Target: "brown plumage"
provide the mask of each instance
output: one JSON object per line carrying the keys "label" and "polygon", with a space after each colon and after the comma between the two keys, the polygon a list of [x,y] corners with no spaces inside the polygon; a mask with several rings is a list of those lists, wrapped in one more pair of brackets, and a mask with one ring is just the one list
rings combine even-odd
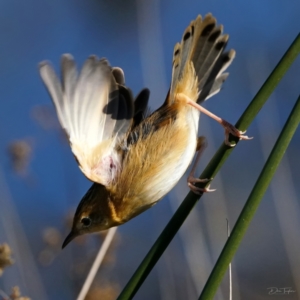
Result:
{"label": "brown plumage", "polygon": [[[131,92],[125,85],[124,72],[119,68],[111,68],[105,59],[99,59],[93,56],[86,61],[78,78],[73,57],[67,54],[62,57],[62,85],[58,80],[50,64],[46,62],[41,63],[40,73],[55,105],[61,125],[69,135],[71,147],[81,169],[88,178],[95,182],[80,202],[75,214],[72,231],[65,241],[63,247],[78,235],[103,230],[124,223],[153,205],[169,192],[183,175],[193,158],[197,145],[198,124],[201,108],[199,104],[219,91],[228,74],[223,72],[233,60],[235,54],[233,50],[223,53],[229,36],[222,34],[222,26],[217,26],[214,18],[209,13],[203,20],[199,15],[185,30],[181,42],[175,45],[173,57],[172,79],[170,89],[164,103],[158,110],[146,117],[149,90],[143,90],[134,101]],[[230,125],[229,132],[233,132],[242,138],[247,139]]]}

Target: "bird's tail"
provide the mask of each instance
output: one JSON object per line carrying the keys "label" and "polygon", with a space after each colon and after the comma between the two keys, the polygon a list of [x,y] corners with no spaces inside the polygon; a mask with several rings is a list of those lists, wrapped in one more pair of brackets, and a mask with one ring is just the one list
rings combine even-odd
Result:
{"label": "bird's tail", "polygon": [[176,94],[180,93],[184,94],[196,102],[200,103],[219,92],[223,83],[230,73],[223,73],[231,63],[235,56],[235,51],[231,50],[227,52],[224,52],[229,36],[222,34],[223,26],[216,24],[216,20],[211,14],[207,14],[203,19],[200,15],[194,20],[190,24],[186,29],[183,35],[181,43],[177,43],[174,48],[173,60],[172,79],[169,96],[166,102],[173,103]]}

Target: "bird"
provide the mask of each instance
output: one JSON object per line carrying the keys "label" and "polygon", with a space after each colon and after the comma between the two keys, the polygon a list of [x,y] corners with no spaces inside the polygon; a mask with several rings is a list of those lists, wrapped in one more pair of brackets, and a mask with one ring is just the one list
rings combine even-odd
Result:
{"label": "bird", "polygon": [[121,68],[111,66],[106,58],[102,58],[92,55],[84,63],[79,73],[72,54],[63,54],[61,60],[61,80],[57,76],[51,63],[47,61],[41,62],[39,66],[40,75],[53,102],[61,125],[68,135],[72,152],[82,172],[93,184],[81,200],[74,215],[72,230],[63,243],[63,248],[79,235],[101,231],[123,224],[153,206],[171,190],[185,173],[197,152],[194,166],[188,178],[188,184],[191,190],[198,194],[211,191],[209,188],[203,189],[196,186],[201,180],[194,176],[196,166],[206,145],[206,138],[197,136],[200,112],[207,114],[221,124],[225,129],[225,143],[232,146],[227,139],[230,133],[245,141],[250,138],[226,121],[203,108],[200,104],[212,96],[218,93],[229,74],[224,72],[232,62],[235,56],[235,50],[225,51],[229,36],[223,33],[223,26],[218,24],[210,12],[203,19],[200,14],[189,25],[184,32],[180,43],[175,44],[173,55],[171,84],[165,100],[159,108],[151,113],[148,108],[148,104],[150,93],[149,89],[144,89],[134,98],[131,89],[125,85],[125,74]]}

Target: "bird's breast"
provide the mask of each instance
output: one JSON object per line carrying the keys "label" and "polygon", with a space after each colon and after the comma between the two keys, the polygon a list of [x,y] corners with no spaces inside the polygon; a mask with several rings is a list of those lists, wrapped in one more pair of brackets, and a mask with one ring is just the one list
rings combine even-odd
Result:
{"label": "bird's breast", "polygon": [[171,190],[183,175],[191,162],[195,153],[197,140],[199,113],[192,108],[183,113],[178,113],[176,120],[151,132],[146,138],[140,139],[133,145],[131,145],[125,158],[124,158],[122,170],[116,182],[114,192],[118,194],[117,199],[123,199],[118,201],[117,205],[121,214],[124,213],[125,217],[132,213],[132,217],[151,206]]}

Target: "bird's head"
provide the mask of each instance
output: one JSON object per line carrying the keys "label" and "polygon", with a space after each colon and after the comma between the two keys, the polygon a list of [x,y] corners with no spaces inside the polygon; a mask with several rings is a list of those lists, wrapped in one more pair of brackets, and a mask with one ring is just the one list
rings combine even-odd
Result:
{"label": "bird's head", "polygon": [[66,238],[62,246],[63,248],[68,244],[75,238],[80,235],[88,233],[98,232],[107,229],[116,225],[118,225],[112,215],[112,211],[110,195],[106,187],[100,184],[94,183],[88,191],[84,196],[78,206],[74,216],[72,229],[70,233]]}

